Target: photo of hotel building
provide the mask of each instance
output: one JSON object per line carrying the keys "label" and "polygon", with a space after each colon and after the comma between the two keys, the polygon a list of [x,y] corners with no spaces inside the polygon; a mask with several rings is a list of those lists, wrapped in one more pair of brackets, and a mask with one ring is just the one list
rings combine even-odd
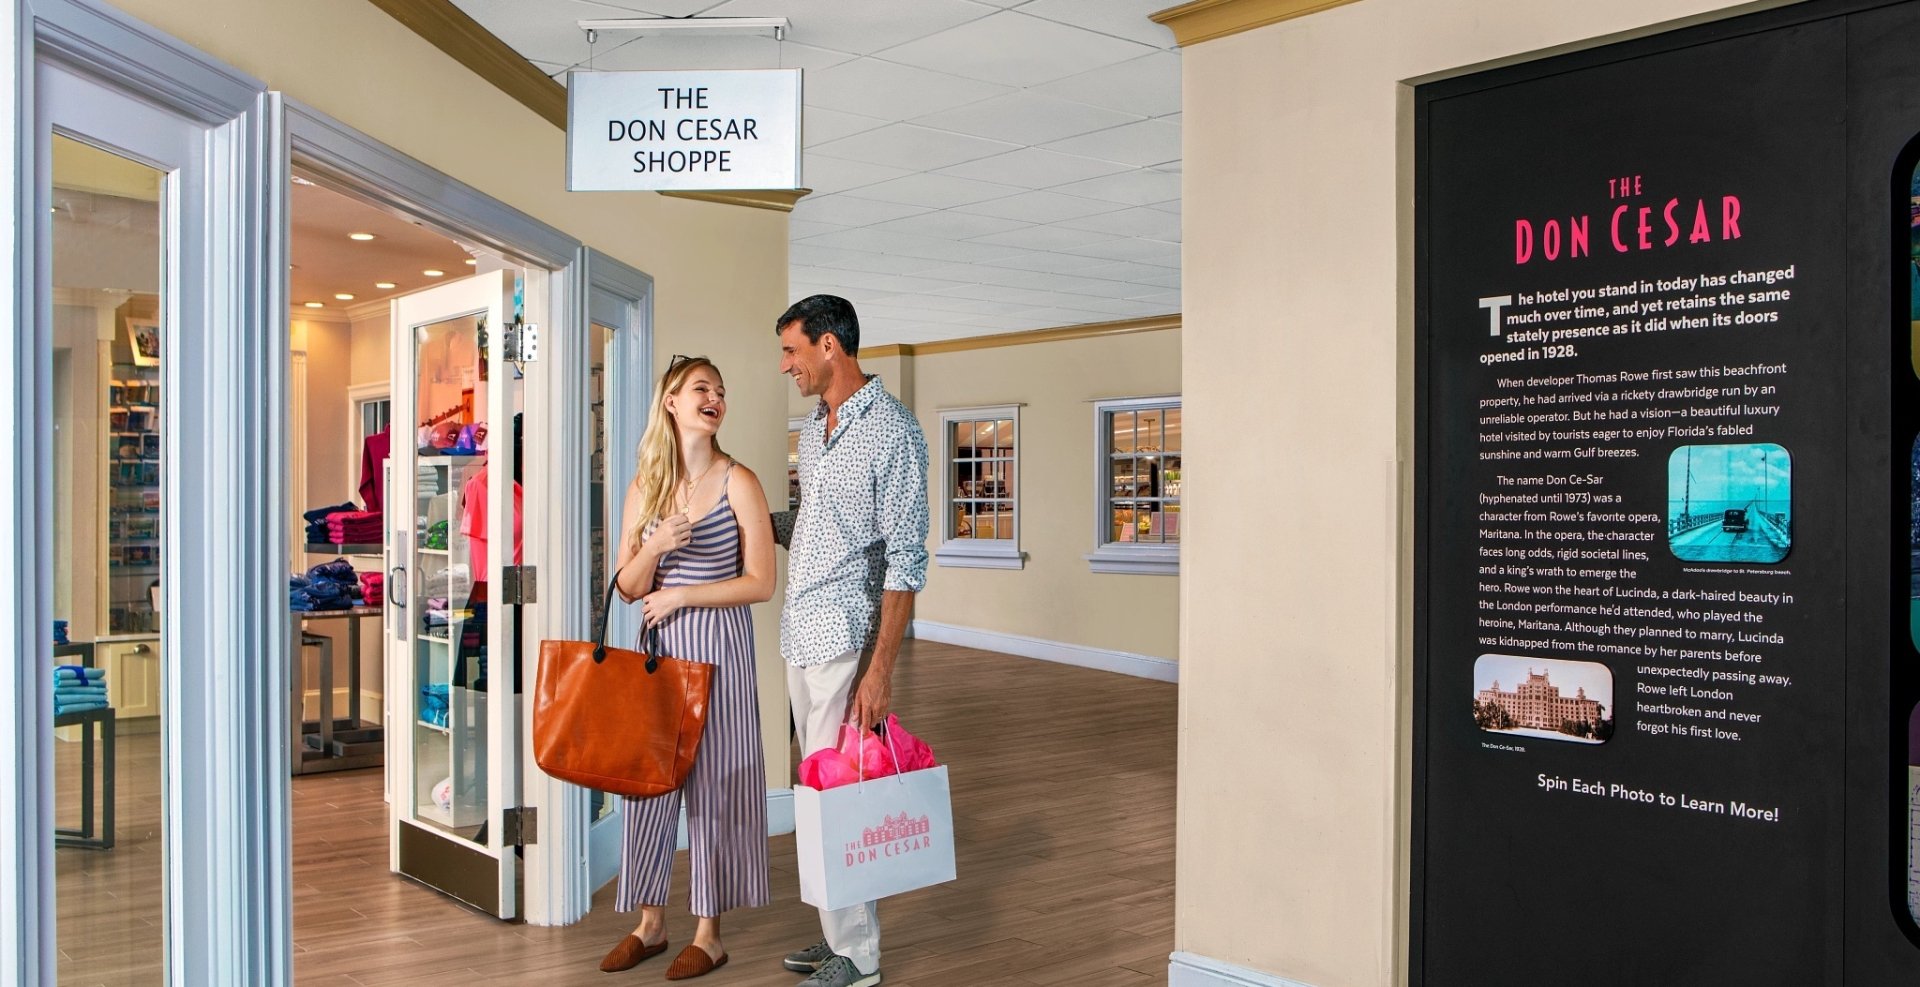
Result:
{"label": "photo of hotel building", "polygon": [[1502,691],[1497,680],[1487,689],[1480,690],[1476,696],[1476,705],[1484,704],[1501,708],[1516,727],[1559,731],[1565,723],[1586,723],[1596,727],[1602,722],[1602,704],[1588,697],[1583,686],[1572,696],[1563,696],[1546,671],[1535,672],[1529,669],[1527,678],[1512,691]]}

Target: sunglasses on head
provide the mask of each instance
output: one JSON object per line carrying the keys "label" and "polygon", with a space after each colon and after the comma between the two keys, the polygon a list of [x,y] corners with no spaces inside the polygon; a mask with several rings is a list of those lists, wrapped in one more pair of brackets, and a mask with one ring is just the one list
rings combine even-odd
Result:
{"label": "sunglasses on head", "polygon": [[701,356],[692,356],[675,354],[671,358],[667,370],[669,373],[683,363],[699,361],[700,362],[711,362],[707,357]]}

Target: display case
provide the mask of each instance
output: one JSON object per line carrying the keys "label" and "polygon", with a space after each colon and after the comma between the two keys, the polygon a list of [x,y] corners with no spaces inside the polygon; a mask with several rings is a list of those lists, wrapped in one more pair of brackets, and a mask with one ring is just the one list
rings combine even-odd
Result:
{"label": "display case", "polygon": [[418,688],[413,696],[412,733],[414,775],[410,789],[417,817],[453,830],[475,829],[486,819],[487,661],[484,600],[477,600],[470,538],[461,521],[467,515],[466,491],[475,474],[485,468],[485,454],[420,457],[415,471],[416,516],[412,600],[415,676]]}
{"label": "display case", "polygon": [[103,625],[111,635],[154,634],[160,630],[155,589],[160,579],[160,500],[161,438],[159,414],[161,380],[158,367],[115,362],[110,367],[106,398],[107,407],[106,454],[107,474],[104,617]]}

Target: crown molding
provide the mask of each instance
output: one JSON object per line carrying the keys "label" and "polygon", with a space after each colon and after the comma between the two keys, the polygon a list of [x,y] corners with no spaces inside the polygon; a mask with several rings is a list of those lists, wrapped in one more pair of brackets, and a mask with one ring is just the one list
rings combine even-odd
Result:
{"label": "crown molding", "polygon": [[[449,0],[367,0],[407,28],[545,120],[564,131],[569,117],[566,89]],[[789,212],[810,189],[681,192],[663,191],[657,194],[724,204]]]}
{"label": "crown molding", "polygon": [[659,191],[658,195],[773,210],[783,212],[790,212],[801,198],[811,193],[811,188],[786,190],[721,190],[699,191]]}
{"label": "crown molding", "polygon": [[1150,19],[1172,30],[1179,46],[1186,47],[1351,3],[1356,0],[1194,0],[1151,14]]}
{"label": "crown molding", "polygon": [[915,357],[996,348],[1098,338],[1182,328],[1182,314],[1173,314],[1139,319],[1087,324],[1019,332],[1005,333],[913,344],[891,344],[861,348],[859,358]]}
{"label": "crown molding", "polygon": [[347,325],[351,321],[347,311],[340,309],[309,309],[300,304],[289,309],[289,321]]}

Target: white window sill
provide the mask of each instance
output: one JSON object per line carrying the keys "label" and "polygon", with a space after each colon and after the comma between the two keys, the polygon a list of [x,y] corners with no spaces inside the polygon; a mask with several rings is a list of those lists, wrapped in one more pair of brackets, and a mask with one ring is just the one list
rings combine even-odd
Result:
{"label": "white window sill", "polygon": [[1000,569],[1018,570],[1024,568],[1025,557],[1012,542],[980,542],[961,540],[943,544],[933,553],[936,564],[946,567]]}
{"label": "white window sill", "polygon": [[1162,575],[1179,575],[1179,548],[1118,543],[1110,543],[1100,547],[1085,557],[1093,573]]}

